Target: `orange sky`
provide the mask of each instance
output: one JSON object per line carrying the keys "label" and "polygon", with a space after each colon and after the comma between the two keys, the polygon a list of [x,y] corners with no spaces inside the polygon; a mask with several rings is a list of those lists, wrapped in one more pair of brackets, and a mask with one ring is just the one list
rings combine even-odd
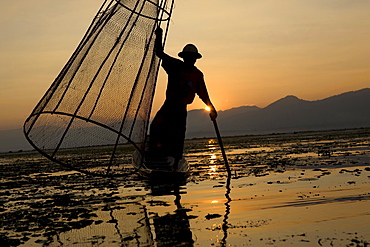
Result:
{"label": "orange sky", "polygon": [[[369,63],[370,59],[370,0],[301,0],[268,1],[258,0],[177,0],[169,35],[165,51],[175,57],[186,43],[195,43],[204,57],[197,62],[197,66],[203,71],[211,98],[217,109],[222,110],[244,105],[255,105],[263,107],[287,95],[293,95],[306,100],[317,100],[344,92],[369,87],[370,77]],[[0,130],[21,128],[25,119],[48,88],[69,58],[80,40],[94,15],[103,1],[97,0],[29,0],[25,1],[0,1]],[[155,112],[164,100],[166,80],[164,73],[161,69],[154,107]],[[188,109],[203,108],[201,101],[197,99]]]}

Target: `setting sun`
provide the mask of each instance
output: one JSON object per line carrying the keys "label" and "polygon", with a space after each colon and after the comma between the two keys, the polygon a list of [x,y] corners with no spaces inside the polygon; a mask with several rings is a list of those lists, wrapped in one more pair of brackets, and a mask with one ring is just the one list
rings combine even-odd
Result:
{"label": "setting sun", "polygon": [[211,111],[211,108],[208,106],[206,106],[205,109],[207,111]]}

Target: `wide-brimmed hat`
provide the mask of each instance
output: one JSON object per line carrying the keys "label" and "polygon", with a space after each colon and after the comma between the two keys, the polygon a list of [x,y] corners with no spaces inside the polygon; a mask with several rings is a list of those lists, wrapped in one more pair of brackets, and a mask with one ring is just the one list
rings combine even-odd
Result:
{"label": "wide-brimmed hat", "polygon": [[198,59],[202,58],[202,56],[198,51],[197,47],[195,45],[191,44],[187,44],[183,49],[182,51],[178,53],[178,56],[184,58],[182,57],[186,54],[196,55],[194,56]]}

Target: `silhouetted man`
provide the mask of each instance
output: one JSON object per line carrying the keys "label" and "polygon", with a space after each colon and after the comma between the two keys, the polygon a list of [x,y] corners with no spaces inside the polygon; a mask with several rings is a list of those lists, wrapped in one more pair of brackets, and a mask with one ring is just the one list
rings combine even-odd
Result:
{"label": "silhouetted man", "polygon": [[195,66],[196,60],[201,58],[202,56],[193,44],[187,44],[178,55],[183,61],[172,57],[164,53],[162,42],[162,28],[156,29],[155,51],[157,56],[162,59],[162,65],[168,76],[168,82],[166,92],[166,98],[164,103],[153,120],[150,129],[150,133],[149,150],[152,155],[161,156],[173,156],[177,162],[182,158],[186,127],[187,109],[187,105],[193,102],[196,93],[206,105],[210,107],[210,116],[212,120],[216,119],[217,113],[213,105],[210,100],[204,80],[203,73]]}

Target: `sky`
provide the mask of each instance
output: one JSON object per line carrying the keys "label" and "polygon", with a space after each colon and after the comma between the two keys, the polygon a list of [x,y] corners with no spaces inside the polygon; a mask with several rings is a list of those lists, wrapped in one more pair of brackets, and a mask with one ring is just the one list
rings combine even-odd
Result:
{"label": "sky", "polygon": [[[275,101],[288,95],[294,95],[305,100],[318,100],[342,93],[370,87],[370,0],[247,0],[176,0],[168,38],[165,49],[166,53],[176,56],[186,43],[195,43],[203,57],[195,64],[204,74],[211,100],[219,111],[246,105],[255,105],[262,108]],[[15,129],[21,128],[23,123],[54,80],[73,52],[103,1],[99,0],[29,0],[25,1],[0,1],[0,130]],[[153,111],[157,110],[164,101],[166,82],[166,74],[161,69],[157,88]],[[188,110],[204,108],[204,104],[197,98]]]}

